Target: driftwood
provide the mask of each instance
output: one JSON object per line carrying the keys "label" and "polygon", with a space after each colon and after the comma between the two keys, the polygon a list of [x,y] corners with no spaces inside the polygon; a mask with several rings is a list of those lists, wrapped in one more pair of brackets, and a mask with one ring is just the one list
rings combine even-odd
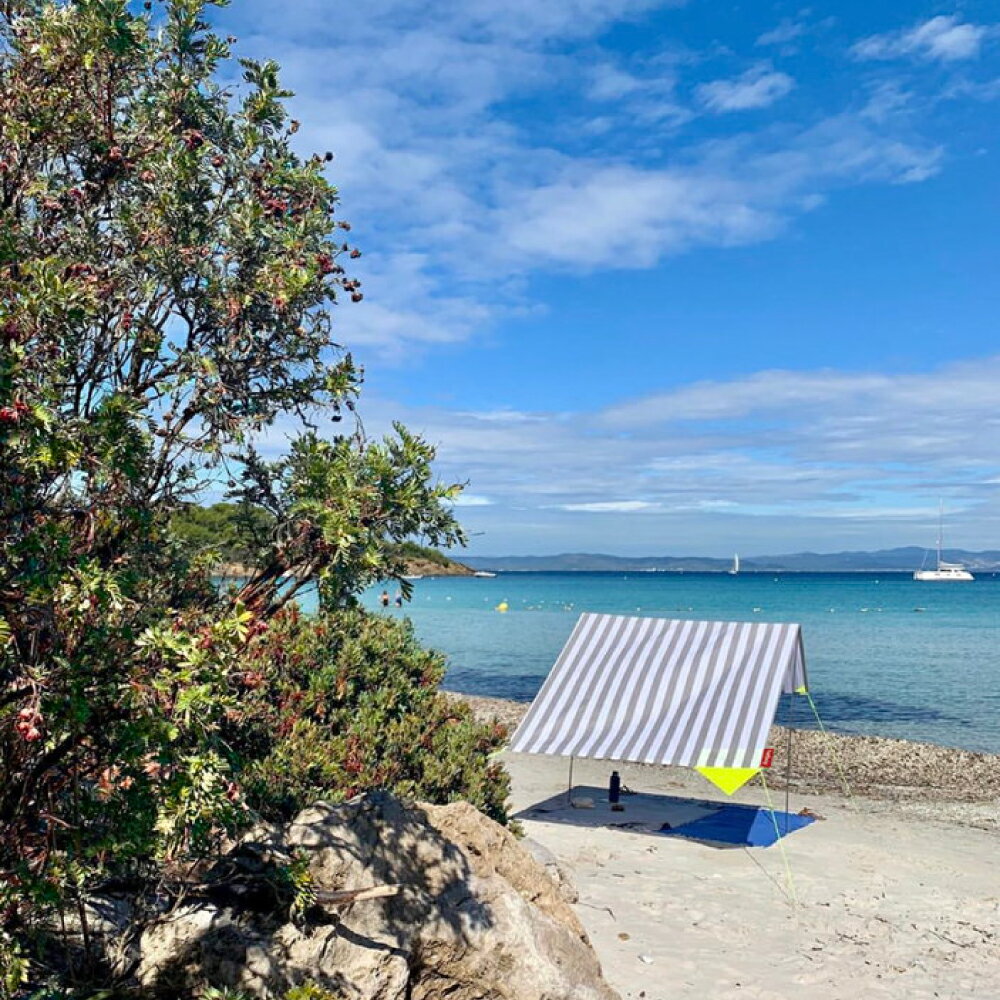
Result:
{"label": "driftwood", "polygon": [[346,890],[315,890],[315,899],[318,904],[334,906],[343,905],[364,900],[394,896],[403,890],[403,885],[397,884],[389,884],[360,889]]}

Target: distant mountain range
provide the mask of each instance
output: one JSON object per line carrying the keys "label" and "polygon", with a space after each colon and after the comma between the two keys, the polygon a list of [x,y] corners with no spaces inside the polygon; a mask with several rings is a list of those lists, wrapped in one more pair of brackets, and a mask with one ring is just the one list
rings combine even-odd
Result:
{"label": "distant mountain range", "polygon": [[[731,560],[706,557],[685,557],[663,556],[629,557],[587,553],[567,553],[548,556],[463,556],[462,562],[476,570],[500,572],[591,572],[598,571],[621,572],[657,571],[724,572],[731,568]],[[932,567],[935,555],[920,547],[911,546],[877,551],[850,551],[826,554],[809,552],[770,556],[741,557],[741,572],[911,572],[923,566]],[[1000,571],[1000,551],[972,552],[950,548],[942,553],[943,560],[962,563],[974,572]]]}

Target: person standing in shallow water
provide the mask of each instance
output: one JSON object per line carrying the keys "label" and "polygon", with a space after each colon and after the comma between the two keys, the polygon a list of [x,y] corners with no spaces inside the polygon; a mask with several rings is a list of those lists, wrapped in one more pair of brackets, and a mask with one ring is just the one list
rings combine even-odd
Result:
{"label": "person standing in shallow water", "polygon": [[388,591],[384,590],[381,594],[379,599],[382,607],[389,607],[389,596]]}
{"label": "person standing in shallow water", "polygon": [[397,608],[401,608],[403,604],[403,600],[401,592],[397,590],[394,600],[395,605]]}

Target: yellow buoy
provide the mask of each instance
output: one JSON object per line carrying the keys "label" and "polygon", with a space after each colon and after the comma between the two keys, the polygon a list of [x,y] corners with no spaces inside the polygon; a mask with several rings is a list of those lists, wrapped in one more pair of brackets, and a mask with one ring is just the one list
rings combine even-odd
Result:
{"label": "yellow buoy", "polygon": [[503,601],[497,605],[495,610],[502,613],[507,612],[509,608],[507,601]]}

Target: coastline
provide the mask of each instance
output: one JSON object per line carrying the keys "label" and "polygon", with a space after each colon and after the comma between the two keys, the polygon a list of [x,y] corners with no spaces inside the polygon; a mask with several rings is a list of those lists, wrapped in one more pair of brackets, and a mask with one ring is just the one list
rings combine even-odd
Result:
{"label": "coastline", "polygon": [[[880,803],[982,805],[986,808],[969,809],[965,815],[971,825],[1000,829],[1000,756],[932,744],[888,738],[827,733],[809,729],[792,730],[791,791],[804,794],[845,796],[843,774],[852,795]],[[479,720],[498,720],[512,730],[526,714],[529,704],[496,698],[447,692],[449,696],[467,703]],[[775,725],[771,731],[770,745],[775,749],[774,765],[767,773],[768,786],[785,793],[788,729]],[[707,790],[710,786],[690,769],[663,767],[656,765],[631,765],[642,769],[667,774],[687,785],[685,778],[692,775]],[[755,778],[750,787],[761,784]],[[956,818],[964,812],[956,808]]]}
{"label": "coastline", "polygon": [[[462,564],[450,560],[447,565],[428,560],[419,559],[406,561],[406,575],[423,578],[432,577],[471,577],[475,575],[474,570]],[[253,567],[238,563],[219,563],[212,571],[213,577],[224,579],[249,579],[255,571]]]}

